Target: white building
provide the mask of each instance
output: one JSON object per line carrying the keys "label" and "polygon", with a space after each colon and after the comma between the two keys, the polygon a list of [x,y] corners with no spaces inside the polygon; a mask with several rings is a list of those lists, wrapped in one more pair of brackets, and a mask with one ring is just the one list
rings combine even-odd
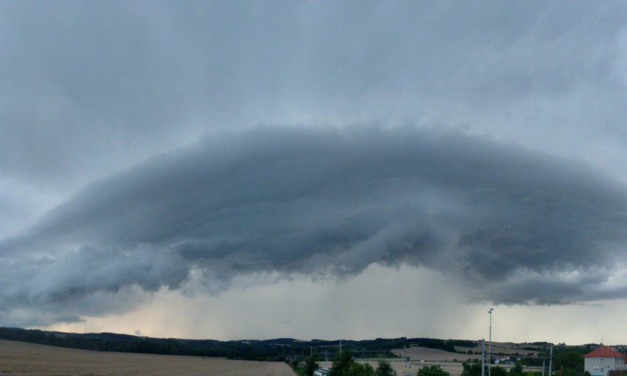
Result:
{"label": "white building", "polygon": [[319,368],[315,371],[314,372],[314,376],[327,376],[330,371],[329,369],[325,368]]}
{"label": "white building", "polygon": [[592,376],[608,376],[609,370],[625,370],[625,355],[624,355],[605,345],[601,344],[601,345],[588,354],[584,355],[585,362],[584,369],[589,372]]}

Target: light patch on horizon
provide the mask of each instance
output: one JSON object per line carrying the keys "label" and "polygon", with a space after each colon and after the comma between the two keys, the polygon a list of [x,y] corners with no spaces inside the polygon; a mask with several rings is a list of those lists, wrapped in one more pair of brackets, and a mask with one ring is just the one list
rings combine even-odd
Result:
{"label": "light patch on horizon", "polygon": [[[291,337],[298,339],[363,339],[409,337],[425,337],[479,340],[488,338],[488,310],[491,305],[463,303],[459,291],[450,280],[429,270],[403,267],[397,270],[372,265],[357,277],[338,283],[333,282],[312,284],[308,278],[299,277],[293,280],[270,283],[268,278],[261,278],[258,285],[245,288],[232,289],[218,297],[206,296],[187,297],[177,292],[160,291],[134,311],[126,314],[101,317],[86,317],[86,322],[54,325],[45,329],[74,332],[94,332],[109,331],[131,334],[138,330],[145,336],[168,338],[223,339],[265,339]],[[493,314],[493,342],[528,342],[552,340],[573,344],[599,343],[601,332],[605,335],[605,343],[620,343],[627,333],[620,320],[627,307],[625,302],[609,301],[586,305],[570,306],[497,306]]]}

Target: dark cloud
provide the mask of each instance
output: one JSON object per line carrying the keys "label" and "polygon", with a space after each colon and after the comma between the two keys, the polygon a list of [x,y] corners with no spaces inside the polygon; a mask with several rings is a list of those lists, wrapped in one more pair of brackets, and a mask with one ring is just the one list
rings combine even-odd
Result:
{"label": "dark cloud", "polygon": [[[530,133],[536,134],[532,144],[569,150],[582,139],[554,136],[566,132],[583,133],[593,140],[608,141],[607,130],[620,128],[626,112],[624,86],[612,66],[621,53],[617,41],[627,15],[627,8],[621,1],[598,4],[565,2],[508,4],[485,2],[466,4],[451,2],[413,4],[282,2],[273,7],[225,2],[147,2],[92,4],[71,1],[67,3],[33,4],[0,3],[0,77],[3,83],[0,93],[0,171],[45,189],[66,192],[156,154],[187,144],[208,128],[269,124],[369,122],[373,119],[423,119],[432,122],[469,125],[478,132],[488,132],[516,140],[527,140]],[[588,132],[591,122],[603,130]]]}
{"label": "dark cloud", "polygon": [[[94,292],[115,292],[133,284],[151,292],[163,287],[179,288],[193,270],[200,272],[210,292],[229,287],[227,282],[237,275],[270,272],[285,276],[304,274],[317,278],[344,278],[356,275],[373,263],[395,267],[404,264],[437,270],[463,282],[473,298],[509,304],[553,304],[619,297],[606,282],[619,273],[627,237],[623,230],[627,220],[627,193],[624,186],[580,163],[449,132],[403,128],[386,130],[375,126],[342,130],[326,128],[306,129],[267,127],[208,138],[191,148],[164,155],[91,185],[46,215],[24,235],[4,240],[0,245],[5,269],[2,296],[4,308],[22,304],[36,305],[82,298]],[[37,265],[24,264],[22,258],[43,253],[50,255]],[[89,245],[60,257],[59,252],[76,243]]]}
{"label": "dark cloud", "polygon": [[51,258],[38,259],[26,258],[3,259],[0,263],[0,281],[3,286],[0,290],[0,317],[10,315],[14,310],[33,308],[41,310],[35,317],[42,317],[46,323],[55,322],[80,322],[75,313],[97,315],[105,313],[124,311],[139,303],[139,299],[128,299],[123,295],[129,295],[128,288],[137,287],[144,291],[153,292],[163,287],[170,288],[178,288],[189,275],[189,266],[181,257],[167,250],[158,250],[146,245],[138,245],[136,249],[125,253],[110,249],[97,249],[90,247],[83,247],[77,251]]}
{"label": "dark cloud", "polygon": [[22,327],[47,326],[62,323],[80,323],[85,321],[81,318],[74,315],[63,315],[59,316],[52,313],[49,313],[42,310],[37,311],[20,309],[9,311],[0,310],[0,322],[2,322],[4,327]]}
{"label": "dark cloud", "polygon": [[[624,2],[476,3],[278,2],[274,6],[225,2],[150,1],[93,3],[69,2],[39,4],[0,2],[0,279],[0,323],[71,322],[73,316],[123,312],[161,288],[223,292],[237,276],[268,272],[286,278],[300,273],[316,279],[352,277],[374,263],[393,267],[409,265],[435,270],[459,282],[472,301],[491,301],[509,304],[556,304],[624,298],[623,253],[626,198],[623,185],[627,168],[627,74],[627,7]],[[291,128],[257,127],[261,124],[288,124]],[[395,128],[361,126],[378,122]]]}

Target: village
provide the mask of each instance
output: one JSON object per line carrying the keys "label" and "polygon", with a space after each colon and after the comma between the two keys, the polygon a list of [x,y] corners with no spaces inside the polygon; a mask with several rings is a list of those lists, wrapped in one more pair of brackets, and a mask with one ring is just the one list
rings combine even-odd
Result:
{"label": "village", "polygon": [[[617,347],[602,344],[593,346],[593,350],[577,357],[573,356],[574,352],[564,345],[560,343],[560,352],[571,351],[570,363],[566,364],[563,360],[554,365],[553,360],[553,346],[550,346],[548,357],[543,356],[543,352],[535,351],[524,353],[520,351],[521,346],[509,343],[496,343],[494,349],[494,353],[489,355],[485,353],[474,354],[469,350],[470,357],[464,360],[459,359],[459,354],[452,353],[440,350],[416,347],[406,348],[392,351],[399,357],[383,360],[391,366],[395,376],[499,376],[511,375],[556,376],[570,376],[574,375],[589,376],[620,376],[625,374],[627,355],[621,353]],[[321,361],[317,369],[313,372],[313,376],[327,376],[332,374],[334,361]],[[356,359],[357,364],[368,365],[374,369],[380,364],[381,359]],[[481,360],[485,358],[484,367],[478,366]],[[304,370],[305,362],[300,363]],[[486,359],[493,359],[489,363]]]}

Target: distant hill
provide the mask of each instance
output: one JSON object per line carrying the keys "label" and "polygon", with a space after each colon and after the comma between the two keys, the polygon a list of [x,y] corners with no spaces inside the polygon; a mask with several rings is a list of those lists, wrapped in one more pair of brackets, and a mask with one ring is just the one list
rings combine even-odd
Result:
{"label": "distant hill", "polygon": [[[235,341],[201,340],[166,338],[154,338],[112,333],[90,333],[84,334],[22,329],[18,328],[0,328],[0,339],[80,349],[101,351],[217,357],[232,359],[275,361],[304,358],[314,353],[323,358],[333,359],[339,348],[339,340],[325,340],[315,339],[306,341],[289,338],[282,338],[266,340],[239,340]],[[346,348],[350,348],[358,358],[397,357],[391,350],[407,347],[418,346],[460,353],[466,353],[456,349],[473,348],[478,346],[477,342],[465,340],[446,340],[427,338],[408,338],[403,337],[390,339],[381,338],[361,341],[343,340],[342,345]]]}

